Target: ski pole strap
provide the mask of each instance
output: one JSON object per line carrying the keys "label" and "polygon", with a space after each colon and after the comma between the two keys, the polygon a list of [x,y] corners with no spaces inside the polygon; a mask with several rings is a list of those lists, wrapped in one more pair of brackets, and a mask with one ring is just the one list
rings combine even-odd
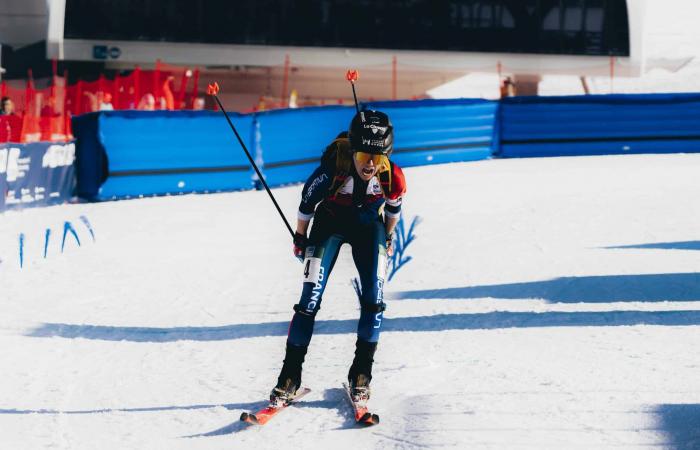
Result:
{"label": "ski pole strap", "polygon": [[378,313],[382,312],[386,310],[386,304],[383,302],[376,304],[362,304],[361,307],[362,312],[373,313]]}

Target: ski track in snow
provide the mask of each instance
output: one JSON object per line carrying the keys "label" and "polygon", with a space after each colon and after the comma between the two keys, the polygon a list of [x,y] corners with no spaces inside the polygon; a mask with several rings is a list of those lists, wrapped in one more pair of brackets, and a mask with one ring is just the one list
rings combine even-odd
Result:
{"label": "ski track in snow", "polygon": [[[289,237],[264,192],[194,195],[63,206],[0,215],[0,346],[3,350],[3,380],[0,393],[0,448],[102,449],[357,448],[408,449],[435,448],[505,449],[700,448],[700,307],[700,210],[699,155],[628,155],[600,157],[498,160],[405,169],[409,190],[403,206],[406,219],[423,218],[406,253],[413,257],[386,286],[387,313],[374,373],[372,407],[381,417],[380,426],[357,429],[341,387],[353,355],[358,304],[349,280],[356,275],[348,248],[344,248],[329,282],[305,366],[304,382],[313,392],[261,428],[249,428],[237,421],[241,411],[261,408],[281,366],[287,326],[300,291],[301,267],[292,256]],[[55,237],[44,260],[43,237],[47,227],[57,234],[69,220],[81,236],[82,246],[68,240],[63,254]],[[273,189],[289,220],[294,221],[300,186]],[[25,267],[19,269],[18,233],[26,236]],[[93,243],[78,218],[87,216],[96,234]]]}

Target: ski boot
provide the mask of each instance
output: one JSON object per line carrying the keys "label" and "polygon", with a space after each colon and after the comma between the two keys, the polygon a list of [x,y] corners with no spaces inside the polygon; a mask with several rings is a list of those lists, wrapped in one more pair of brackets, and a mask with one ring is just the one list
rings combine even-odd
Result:
{"label": "ski boot", "polygon": [[278,380],[277,384],[272,390],[270,394],[270,406],[278,407],[287,405],[297,395],[297,390],[301,385],[301,381],[302,365],[307,351],[307,347],[294,346],[287,344],[284,362]]}
{"label": "ski boot", "polygon": [[369,384],[369,380],[366,375],[362,374],[358,374],[354,379],[350,380],[350,393],[352,401],[362,405],[366,405],[370,397],[371,392]]}
{"label": "ski boot", "polygon": [[365,404],[370,398],[371,391],[369,386],[372,378],[372,371],[373,359],[377,344],[376,342],[367,342],[358,339],[356,343],[356,348],[354,360],[348,374],[348,379],[352,401]]}
{"label": "ski boot", "polygon": [[297,390],[297,386],[291,378],[287,378],[282,384],[281,386],[275,386],[272,390],[270,394],[270,406],[276,408],[282,407],[288,405],[293,399],[296,395]]}

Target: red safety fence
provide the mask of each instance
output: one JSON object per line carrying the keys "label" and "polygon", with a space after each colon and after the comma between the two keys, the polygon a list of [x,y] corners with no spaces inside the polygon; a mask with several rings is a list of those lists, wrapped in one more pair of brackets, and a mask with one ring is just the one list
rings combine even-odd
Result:
{"label": "red safety fence", "polygon": [[100,110],[122,110],[126,109],[159,110],[204,109],[204,100],[199,95],[199,70],[167,65],[157,61],[155,70],[142,70],[137,66],[128,76],[120,76],[118,72],[112,80],[102,75],[98,80],[90,82],[79,81],[72,85],[66,86],[67,72],[61,77],[56,74],[54,62],[54,75],[48,88],[36,89],[30,70],[25,89],[10,86],[5,80],[0,85],[0,94],[3,98],[7,97],[14,103],[14,113],[0,115],[0,142],[12,142],[63,141],[73,139],[70,120],[72,116]]}

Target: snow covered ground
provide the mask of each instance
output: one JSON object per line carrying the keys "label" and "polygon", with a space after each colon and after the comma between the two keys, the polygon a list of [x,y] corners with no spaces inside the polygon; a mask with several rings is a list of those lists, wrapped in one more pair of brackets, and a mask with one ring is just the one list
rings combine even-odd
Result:
{"label": "snow covered ground", "polygon": [[[304,401],[261,428],[247,429],[237,421],[241,412],[262,406],[280,367],[288,321],[300,291],[301,266],[291,255],[289,237],[264,192],[199,195],[64,206],[0,215],[0,347],[3,353],[0,388],[0,449],[132,449],[331,448],[335,449],[446,448],[493,449],[700,448],[700,210],[699,155],[648,155],[487,161],[406,169],[409,191],[404,208],[406,219],[423,218],[406,253],[413,257],[386,287],[389,308],[375,367],[373,405],[383,422],[372,429],[356,429],[340,387],[352,357],[358,305],[348,280],[355,275],[349,251],[345,248],[331,278],[305,367],[304,382],[314,390]],[[294,218],[300,186],[273,190],[290,220]],[[74,226],[82,247],[69,235],[61,255],[60,240],[66,220]],[[19,269],[18,234],[25,238],[24,267]],[[46,259],[42,256],[46,228],[53,230]],[[94,243],[79,217],[85,215],[95,232]]]}

